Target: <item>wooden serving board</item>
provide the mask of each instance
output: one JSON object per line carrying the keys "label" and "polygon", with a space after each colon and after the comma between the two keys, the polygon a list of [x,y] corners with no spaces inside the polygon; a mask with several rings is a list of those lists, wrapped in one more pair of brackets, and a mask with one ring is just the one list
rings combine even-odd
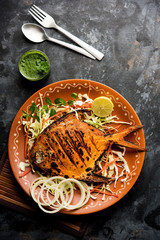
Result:
{"label": "wooden serving board", "polygon": [[11,209],[23,214],[25,214],[31,217],[39,218],[41,217],[39,216],[44,216],[40,218],[43,219],[44,223],[48,222],[49,223],[53,222],[53,226],[61,230],[71,234],[75,236],[82,237],[84,233],[87,226],[87,223],[84,216],[76,216],[60,214],[60,213],[52,215],[43,213],[37,206],[35,202],[22,190],[13,175],[9,162],[7,148],[6,148],[0,161],[0,204]]}

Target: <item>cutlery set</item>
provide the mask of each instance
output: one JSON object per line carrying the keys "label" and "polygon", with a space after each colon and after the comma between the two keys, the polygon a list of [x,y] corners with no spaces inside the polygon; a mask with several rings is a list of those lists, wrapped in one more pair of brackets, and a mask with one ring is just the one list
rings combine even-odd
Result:
{"label": "cutlery set", "polygon": [[45,40],[50,41],[68,48],[73,50],[88,57],[92,59],[96,59],[100,61],[104,56],[104,54],[72,34],[59,26],[58,26],[53,18],[45,12],[35,5],[34,5],[30,8],[29,12],[36,21],[44,27],[47,28],[53,28],[57,30],[62,33],[73,41],[78,45],[81,47],[77,46],[54,38],[49,37],[43,28],[36,24],[29,23],[23,24],[22,29],[22,31],[26,38],[33,42],[38,43],[45,41]]}

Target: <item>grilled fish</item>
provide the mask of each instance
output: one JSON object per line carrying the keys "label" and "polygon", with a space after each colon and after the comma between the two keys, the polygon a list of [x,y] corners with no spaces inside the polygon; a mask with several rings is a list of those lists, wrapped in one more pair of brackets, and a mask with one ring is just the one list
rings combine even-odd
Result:
{"label": "grilled fish", "polygon": [[74,178],[80,180],[97,182],[101,182],[106,181],[106,179],[96,174],[97,166],[97,162],[103,155],[107,151],[108,147],[111,142],[118,145],[127,147],[135,150],[142,151],[147,151],[147,149],[141,147],[135,144],[125,141],[124,138],[126,136],[130,133],[139,129],[143,127],[138,125],[132,126],[117,133],[113,134],[106,135],[105,133],[89,124],[84,122],[85,114],[86,110],[78,110],[80,111],[70,113],[63,116],[55,121],[40,134],[35,141],[30,151],[30,160],[33,166],[37,167],[41,169],[45,172],[51,175],[59,175],[68,178]]}

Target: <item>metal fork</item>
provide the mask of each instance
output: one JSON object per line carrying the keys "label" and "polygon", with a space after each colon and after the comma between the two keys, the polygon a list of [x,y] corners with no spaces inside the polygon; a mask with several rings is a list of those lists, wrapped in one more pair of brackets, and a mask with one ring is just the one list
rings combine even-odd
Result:
{"label": "metal fork", "polygon": [[54,19],[48,14],[35,5],[32,5],[32,6],[29,11],[29,12],[35,20],[43,26],[43,27],[48,28],[54,28],[61,32],[69,38],[71,39],[87,51],[91,54],[96,58],[99,60],[101,60],[104,56],[104,54],[99,51],[86,43],[85,42],[81,40],[77,37],[65,30],[56,24]]}

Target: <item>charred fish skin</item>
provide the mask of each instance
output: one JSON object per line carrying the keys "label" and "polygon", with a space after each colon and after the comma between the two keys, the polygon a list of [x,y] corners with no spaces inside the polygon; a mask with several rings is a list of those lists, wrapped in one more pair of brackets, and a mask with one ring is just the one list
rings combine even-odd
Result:
{"label": "charred fish skin", "polygon": [[[108,147],[111,142],[115,144],[131,148],[140,151],[146,151],[148,150],[134,144],[126,141],[125,142],[124,137],[130,133],[137,130],[144,126],[132,126],[118,133],[110,135],[106,135],[105,133],[89,124],[83,121],[85,119],[85,115],[86,110],[80,110],[76,112],[78,113],[72,112],[65,115],[54,122],[41,133],[36,139],[30,152],[30,158],[33,165],[41,169],[45,172],[49,172],[51,175],[59,175],[64,177],[75,178],[79,180],[98,182],[106,181],[106,178],[99,176],[95,174],[97,166],[97,160],[107,151]],[[88,114],[91,111],[87,111]]]}
{"label": "charred fish skin", "polygon": [[[43,132],[36,140],[31,150],[30,155],[34,166],[41,168],[41,169],[46,172],[50,171],[52,175],[58,175],[76,178],[80,180],[93,181],[107,181],[99,177],[94,175],[92,170],[95,170],[95,161],[97,157],[96,154],[99,156],[99,149],[95,148],[95,143],[93,142],[92,131],[88,131],[85,135],[84,130],[87,127],[88,130],[88,124],[81,122],[75,117],[75,113],[72,113],[61,118],[46,129]],[[42,158],[40,163],[35,156],[36,156],[37,152],[41,152]],[[84,117],[84,111],[79,111],[78,118],[83,119]],[[79,123],[83,124],[79,130]],[[104,136],[104,132],[100,132],[102,136]]]}

